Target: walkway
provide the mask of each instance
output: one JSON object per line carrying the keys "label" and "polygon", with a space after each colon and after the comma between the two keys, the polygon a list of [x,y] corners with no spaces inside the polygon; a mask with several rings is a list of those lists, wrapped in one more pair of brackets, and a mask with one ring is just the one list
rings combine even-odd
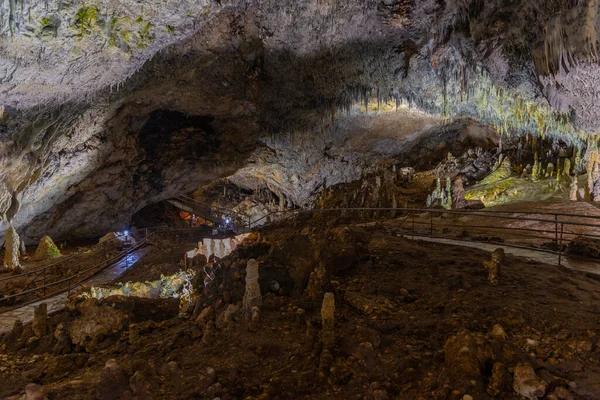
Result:
{"label": "walkway", "polygon": [[[62,310],[66,305],[68,298],[68,293],[65,292],[49,298],[13,310],[0,315],[0,334],[11,330],[15,320],[20,319],[25,324],[31,322],[33,319],[34,308],[42,303],[47,303],[48,310],[48,314]],[[138,261],[146,254],[150,251],[150,247],[143,247],[126,256],[112,266],[88,280],[83,284],[100,285],[110,283]]]}
{"label": "walkway", "polygon": [[[505,245],[465,241],[453,239],[437,238],[432,238],[424,236],[419,236],[415,235],[413,240],[418,240],[430,242],[446,244],[465,247],[475,248],[491,252],[499,248],[503,248],[505,253],[547,264],[553,265],[557,265],[558,261],[558,255],[539,250],[519,248]],[[583,260],[577,260],[566,258],[564,253],[560,264],[567,268],[591,274],[600,275],[600,262],[595,262]],[[408,239],[413,239],[413,236],[405,233],[404,237]]]}

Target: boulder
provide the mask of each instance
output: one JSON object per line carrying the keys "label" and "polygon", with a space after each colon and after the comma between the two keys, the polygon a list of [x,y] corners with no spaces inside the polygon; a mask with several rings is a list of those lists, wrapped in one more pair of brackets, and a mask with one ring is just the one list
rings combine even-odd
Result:
{"label": "boulder", "polygon": [[49,236],[44,236],[41,240],[34,254],[34,259],[39,260],[45,260],[57,258],[61,256],[60,251],[53,241]]}
{"label": "boulder", "polygon": [[544,396],[546,389],[546,384],[544,381],[537,377],[533,368],[530,364],[520,364],[515,367],[513,382],[513,389],[519,394],[530,400],[536,400]]}
{"label": "boulder", "polygon": [[483,335],[479,333],[472,333],[465,329],[461,329],[456,335],[449,338],[444,347],[446,371],[450,377],[456,381],[457,385],[467,386],[470,380],[480,380],[483,367],[487,358]]}
{"label": "boulder", "polygon": [[122,393],[129,387],[129,381],[127,378],[124,370],[115,359],[111,359],[106,362],[105,367],[101,372],[96,395],[98,400],[115,400],[121,398]]}
{"label": "boulder", "polygon": [[131,323],[153,320],[157,322],[176,317],[179,311],[179,300],[175,298],[155,299],[119,296],[112,296],[102,299],[77,299],[68,307],[76,313],[76,317],[69,327],[69,333],[73,343],[87,348],[113,334],[123,331]]}
{"label": "boulder", "polygon": [[599,259],[600,257],[600,240],[592,238],[582,236],[578,236],[571,241],[568,246],[567,250],[569,254],[574,255],[587,257]]}

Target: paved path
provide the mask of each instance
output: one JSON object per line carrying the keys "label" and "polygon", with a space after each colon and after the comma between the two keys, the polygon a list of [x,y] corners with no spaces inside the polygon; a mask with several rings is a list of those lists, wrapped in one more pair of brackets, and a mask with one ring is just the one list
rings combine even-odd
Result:
{"label": "paved path", "polygon": [[[50,298],[22,307],[21,307],[0,315],[0,334],[11,330],[15,320],[20,319],[25,324],[31,322],[33,317],[34,308],[43,302],[47,303],[48,310],[48,314],[58,311],[63,309],[67,301],[68,294],[66,292]],[[106,284],[117,278],[125,271],[143,257],[150,249],[148,246],[135,251],[99,274],[86,281],[85,284],[99,285]]]}
{"label": "paved path", "polygon": [[[503,248],[505,253],[525,258],[552,265],[558,265],[558,255],[533,249],[525,249],[504,245],[476,242],[465,241],[453,239],[437,238],[433,238],[415,235],[413,240],[420,240],[430,242],[454,245],[479,249],[492,252],[498,248]],[[566,258],[564,253],[560,264],[567,268],[593,274],[600,275],[600,262],[594,262],[582,260],[577,260]],[[413,235],[404,235],[405,238],[411,239]]]}

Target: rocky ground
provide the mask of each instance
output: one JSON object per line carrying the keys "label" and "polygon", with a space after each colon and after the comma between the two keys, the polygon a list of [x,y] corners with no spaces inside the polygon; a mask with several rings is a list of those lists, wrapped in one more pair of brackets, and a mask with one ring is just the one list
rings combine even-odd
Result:
{"label": "rocky ground", "polygon": [[[9,397],[23,393],[28,383],[40,385],[49,399],[178,398],[200,399],[277,398],[464,399],[508,398],[595,399],[600,395],[600,369],[597,332],[599,328],[597,303],[600,298],[598,281],[582,274],[507,256],[502,265],[502,273],[496,286],[491,286],[483,262],[491,259],[487,252],[412,241],[355,226],[347,226],[332,218],[299,219],[286,226],[272,227],[221,261],[215,279],[196,300],[195,308],[179,318],[176,301],[123,298],[73,300],[67,312],[51,317],[39,338],[29,326],[3,339],[0,396]],[[263,296],[259,319],[246,320],[240,313],[243,298],[246,261],[251,258],[259,260],[259,282]],[[335,303],[334,343],[330,344],[320,316],[324,292],[333,292]],[[137,271],[146,270],[150,263],[177,263],[181,255],[165,251],[165,257],[149,259]],[[30,392],[40,388],[29,385]]]}

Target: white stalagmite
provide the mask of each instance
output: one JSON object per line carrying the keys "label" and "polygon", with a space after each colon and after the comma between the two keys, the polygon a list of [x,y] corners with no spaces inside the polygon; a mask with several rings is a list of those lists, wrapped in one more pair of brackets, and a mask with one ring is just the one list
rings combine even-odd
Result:
{"label": "white stalagmite", "polygon": [[11,223],[8,228],[6,232],[5,241],[5,252],[4,267],[10,271],[19,270],[21,266],[19,261],[19,257],[20,251],[19,252],[20,243],[19,236],[14,228]]}
{"label": "white stalagmite", "polygon": [[238,245],[249,235],[247,234],[242,234],[233,238],[215,239],[206,238],[199,242],[198,243],[198,253],[205,255],[207,259],[212,255],[218,258],[222,258],[225,257],[235,250]]}
{"label": "white stalagmite", "polygon": [[260,309],[262,298],[258,281],[259,275],[258,269],[259,267],[258,262],[254,259],[250,259],[247,264],[246,273],[246,286],[243,301],[243,313],[246,318],[251,318],[253,313],[252,311],[253,307],[257,307]]}

